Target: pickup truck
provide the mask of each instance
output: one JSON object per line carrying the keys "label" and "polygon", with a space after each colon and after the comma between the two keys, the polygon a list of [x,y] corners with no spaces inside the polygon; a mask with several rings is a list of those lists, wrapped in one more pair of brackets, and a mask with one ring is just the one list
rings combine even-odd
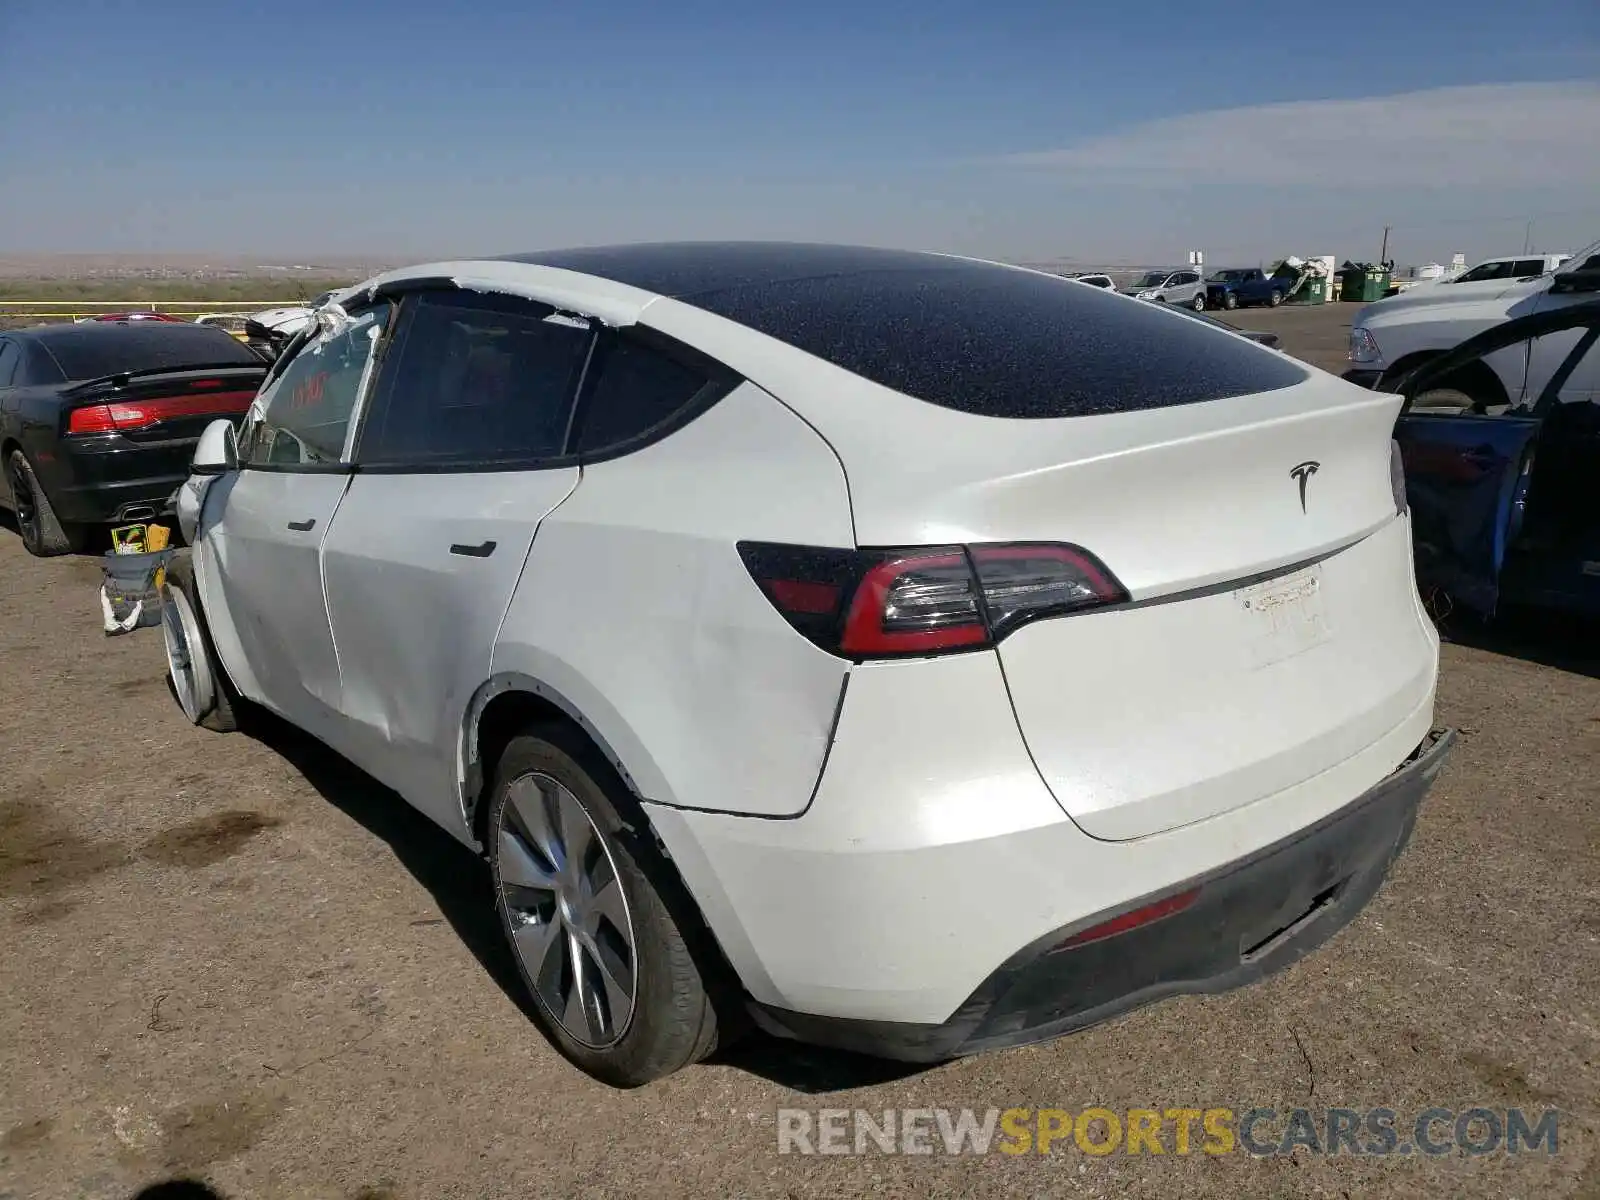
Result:
{"label": "pickup truck", "polygon": [[1269,276],[1259,268],[1233,268],[1220,270],[1209,276],[1206,281],[1206,306],[1212,308],[1233,309],[1254,304],[1265,304],[1275,307],[1283,302],[1291,281]]}
{"label": "pickup truck", "polygon": [[[1484,291],[1448,285],[1409,293],[1362,307],[1352,324],[1345,380],[1378,390],[1398,391],[1417,369],[1474,336],[1507,321],[1595,299],[1600,290],[1600,242],[1564,262],[1556,271],[1529,279],[1508,279],[1502,287]],[[1525,397],[1538,396],[1577,338],[1577,332],[1565,332],[1497,349],[1430,384],[1429,392],[1417,398],[1419,406],[1469,408],[1479,411],[1516,404]],[[1600,355],[1584,360],[1560,386],[1561,400],[1600,400]]]}

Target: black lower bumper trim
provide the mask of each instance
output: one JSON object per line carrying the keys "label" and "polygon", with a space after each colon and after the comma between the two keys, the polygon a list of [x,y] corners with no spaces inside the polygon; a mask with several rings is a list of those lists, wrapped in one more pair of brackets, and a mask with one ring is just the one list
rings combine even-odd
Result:
{"label": "black lower bumper trim", "polygon": [[[1451,729],[1433,732],[1399,768],[1353,803],[1279,842],[1209,873],[1052,932],[1013,955],[943,1024],[925,1025],[822,1017],[753,1004],[755,1023],[776,1035],[904,1061],[930,1062],[1058,1037],[1176,994],[1221,992],[1249,984],[1300,959],[1350,922],[1377,892],[1391,865],[1409,841],[1423,797],[1442,767],[1456,734]],[[1064,949],[1063,941],[1120,914],[1193,891],[1196,897],[1180,910],[1118,934]]]}

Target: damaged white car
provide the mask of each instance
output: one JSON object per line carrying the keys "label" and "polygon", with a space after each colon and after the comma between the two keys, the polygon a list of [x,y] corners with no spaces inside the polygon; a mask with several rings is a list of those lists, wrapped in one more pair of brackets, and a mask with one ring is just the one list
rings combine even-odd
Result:
{"label": "damaged white car", "polygon": [[608,1082],[633,1086],[695,1062],[749,1021],[779,1035],[923,1062],[1056,1036],[1175,993],[1233,988],[1298,959],[1356,916],[1402,849],[1451,739],[1432,725],[1439,644],[1413,584],[1410,525],[1391,438],[1400,398],[1361,390],[1207,323],[1039,272],[942,256],[824,246],[703,244],[599,248],[413,267],[344,294],[284,350],[242,426],[208,430],[180,505],[193,550],[169,570],[168,669],[189,719],[226,730],[247,701],[274,711],[350,758],[491,863],[497,913],[545,1032],[571,1060]]}

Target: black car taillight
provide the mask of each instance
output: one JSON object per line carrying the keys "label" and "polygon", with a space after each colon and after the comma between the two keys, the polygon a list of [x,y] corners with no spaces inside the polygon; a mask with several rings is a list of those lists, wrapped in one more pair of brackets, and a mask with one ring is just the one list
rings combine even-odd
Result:
{"label": "black car taillight", "polygon": [[69,435],[132,432],[149,429],[165,421],[208,416],[236,416],[246,413],[255,396],[255,391],[233,390],[191,395],[118,400],[72,408],[68,412],[65,433]]}
{"label": "black car taillight", "polygon": [[1032,620],[1125,601],[1128,594],[1103,565],[1084,549],[1060,543],[987,544],[851,551],[742,541],[738,547],[748,570],[768,598],[796,630],[829,652],[857,659],[938,654],[993,645],[1017,627]]}

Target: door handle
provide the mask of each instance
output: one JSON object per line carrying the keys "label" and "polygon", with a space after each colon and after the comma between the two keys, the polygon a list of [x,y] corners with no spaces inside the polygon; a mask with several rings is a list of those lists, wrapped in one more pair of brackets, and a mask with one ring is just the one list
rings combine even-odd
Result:
{"label": "door handle", "polygon": [[486,540],[480,544],[474,545],[455,543],[450,546],[450,554],[479,558],[488,558],[494,551],[497,544],[494,540]]}
{"label": "door handle", "polygon": [[308,519],[301,521],[289,521],[286,527],[290,530],[302,532],[311,530],[316,523],[315,519]]}

